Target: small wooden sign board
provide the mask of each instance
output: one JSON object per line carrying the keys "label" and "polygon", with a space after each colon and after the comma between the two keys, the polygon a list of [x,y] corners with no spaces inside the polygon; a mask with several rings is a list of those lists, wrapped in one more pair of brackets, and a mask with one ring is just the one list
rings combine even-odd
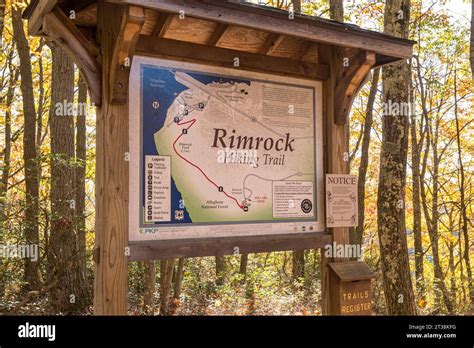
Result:
{"label": "small wooden sign board", "polygon": [[331,174],[326,174],[326,219],[327,227],[353,227],[358,225],[358,206],[357,183],[357,177],[353,175]]}
{"label": "small wooden sign board", "polygon": [[372,315],[371,279],[376,276],[369,267],[364,262],[356,261],[329,263],[329,280],[331,289],[334,289],[335,293],[330,302],[330,313],[342,315]]}

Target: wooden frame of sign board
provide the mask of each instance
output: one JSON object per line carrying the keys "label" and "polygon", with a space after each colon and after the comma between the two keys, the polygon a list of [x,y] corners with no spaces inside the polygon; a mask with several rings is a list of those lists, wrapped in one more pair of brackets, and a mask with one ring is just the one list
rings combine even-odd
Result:
{"label": "wooden frame of sign board", "polygon": [[[130,120],[129,124],[130,140],[130,202],[141,202],[141,196],[139,189],[142,184],[140,180],[141,155],[142,107],[141,67],[158,67],[204,73],[263,82],[281,83],[283,85],[296,85],[313,91],[312,99],[315,112],[313,116],[315,163],[314,170],[315,190],[314,194],[315,206],[313,210],[317,215],[310,226],[305,222],[283,224],[279,222],[271,229],[272,223],[231,223],[216,225],[210,233],[207,226],[185,227],[182,223],[175,231],[165,232],[157,236],[139,234],[138,231],[150,231],[139,224],[139,204],[130,204],[129,213],[129,230],[130,260],[137,260],[222,255],[230,255],[238,253],[247,253],[323,248],[332,239],[325,229],[324,218],[324,195],[322,109],[322,83],[318,81],[264,73],[199,63],[184,62],[177,60],[162,59],[160,54],[148,51],[147,56],[136,56],[131,69],[130,80],[129,110]],[[216,159],[209,157],[209,162]],[[166,55],[169,56],[170,52],[166,50]]]}
{"label": "wooden frame of sign board", "polygon": [[[83,1],[63,0],[32,0],[24,13],[24,18],[28,19],[29,33],[56,41],[72,58],[87,82],[91,100],[97,107],[96,229],[94,306],[95,314],[127,314],[128,257],[124,252],[128,247],[129,163],[126,159],[129,148],[129,109],[128,100],[130,63],[137,53],[159,54],[164,58],[232,68],[233,58],[238,54],[243,70],[322,81],[324,148],[324,173],[347,174],[348,128],[348,115],[355,96],[368,77],[371,68],[411,57],[414,42],[367,30],[351,25],[299,14],[290,17],[288,12],[257,5],[232,1],[188,0],[87,0]],[[257,236],[240,245],[240,252],[283,250],[320,247],[330,242],[346,245],[349,241],[349,228],[330,228],[325,232],[272,236]],[[177,246],[170,240],[135,249],[139,259],[146,259],[151,255],[178,256],[228,253],[235,239],[212,241],[212,247],[202,241],[189,239]],[[341,262],[345,259],[327,259],[322,252],[322,314],[333,314],[329,302],[337,289],[330,289],[328,262]],[[70,11],[75,11],[75,19],[67,16]]]}

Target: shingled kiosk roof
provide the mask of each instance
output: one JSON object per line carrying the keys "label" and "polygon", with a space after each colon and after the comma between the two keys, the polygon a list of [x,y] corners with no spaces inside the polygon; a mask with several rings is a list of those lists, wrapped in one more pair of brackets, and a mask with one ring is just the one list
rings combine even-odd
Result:
{"label": "shingled kiosk roof", "polygon": [[[348,57],[352,68],[334,72],[340,83],[336,85],[341,96],[338,105],[351,103],[362,82],[371,68],[411,57],[413,41],[363,29],[354,25],[296,13],[291,20],[287,11],[239,1],[179,0],[104,0],[106,2],[124,5],[129,10],[122,19],[124,30],[135,30],[133,39],[125,37],[122,47],[127,49],[126,55],[131,57],[135,54],[151,54],[173,59],[201,61],[211,64],[230,67],[234,57],[238,56],[241,62],[241,68],[326,81],[333,69],[320,59],[322,47],[333,47],[340,59]],[[24,12],[24,17],[29,20],[29,35],[43,35],[62,43],[67,51],[73,51],[76,63],[84,74],[89,86],[93,100],[100,105],[100,88],[94,86],[94,77],[88,75],[98,74],[100,68],[96,63],[99,59],[100,44],[97,39],[97,0],[33,0]],[[347,116],[350,106],[342,105],[343,111],[336,121],[343,121]],[[126,88],[122,88],[122,96],[116,96],[119,101],[124,99]]]}

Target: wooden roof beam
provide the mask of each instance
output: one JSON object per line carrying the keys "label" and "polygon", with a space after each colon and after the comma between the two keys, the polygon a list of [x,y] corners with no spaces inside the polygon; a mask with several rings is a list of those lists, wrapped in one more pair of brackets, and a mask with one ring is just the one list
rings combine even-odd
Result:
{"label": "wooden roof beam", "polygon": [[411,58],[413,41],[393,37],[379,33],[357,28],[349,28],[344,24],[327,21],[312,19],[307,16],[298,15],[292,20],[288,20],[288,15],[281,11],[259,8],[252,6],[223,1],[191,0],[161,0],[157,1],[143,0],[106,0],[104,1],[122,4],[131,4],[165,12],[177,14],[184,11],[185,15],[221,23],[225,23],[284,35],[292,36],[329,45],[362,49],[402,59]]}
{"label": "wooden roof beam", "polygon": [[116,104],[123,104],[127,103],[128,93],[129,77],[131,65],[137,41],[145,21],[145,15],[143,7],[131,6],[124,6],[119,32],[116,37],[110,68],[110,85],[109,102]]}
{"label": "wooden roof beam", "polygon": [[162,12],[164,13],[160,13],[156,24],[153,31],[152,36],[156,38],[162,38],[164,37],[172,22],[174,17],[172,14],[166,13]]}
{"label": "wooden roof beam", "polygon": [[347,123],[349,115],[354,99],[358,92],[365,82],[370,71],[376,62],[376,53],[361,50],[352,62],[349,61],[349,66],[342,73],[342,77],[336,81],[336,87],[334,101],[334,122],[337,124],[343,124]]}
{"label": "wooden roof beam", "polygon": [[217,27],[210,38],[209,39],[207,44],[210,46],[216,46],[228,30],[230,26],[228,24],[222,23],[218,23],[218,25]]}
{"label": "wooden roof beam", "polygon": [[101,65],[98,60],[98,49],[93,43],[89,41],[64,13],[60,8],[55,7],[52,12],[47,13],[43,17],[42,27],[45,34],[60,45],[76,64],[82,73],[86,81],[89,88],[91,100],[97,105],[101,105]]}
{"label": "wooden roof beam", "polygon": [[289,76],[315,80],[326,80],[329,76],[329,67],[326,65],[299,61],[285,58],[269,56],[247,52],[187,42],[168,39],[163,39],[157,40],[150,36],[141,35],[137,44],[136,53],[142,55],[193,62],[203,62],[213,65],[231,68],[235,68],[235,58],[239,58],[239,68],[245,70],[258,71],[277,74],[285,76]]}
{"label": "wooden roof beam", "polygon": [[304,61],[308,60],[311,53],[314,47],[317,51],[317,43],[309,41],[307,41],[302,49],[300,59]]}
{"label": "wooden roof beam", "polygon": [[271,55],[280,44],[286,36],[278,34],[272,33],[271,33],[263,45],[260,51],[261,54],[267,55]]}

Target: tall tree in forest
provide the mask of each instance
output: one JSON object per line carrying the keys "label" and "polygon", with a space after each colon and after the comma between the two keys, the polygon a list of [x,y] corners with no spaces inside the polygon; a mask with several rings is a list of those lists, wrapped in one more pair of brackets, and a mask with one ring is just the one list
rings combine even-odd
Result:
{"label": "tall tree in forest", "polygon": [[144,261],[144,286],[143,309],[145,313],[153,315],[155,310],[155,302],[156,280],[156,269],[154,260]]}
{"label": "tall tree in forest", "polygon": [[[38,220],[39,204],[39,166],[37,156],[36,134],[37,124],[33,86],[32,69],[30,50],[30,45],[25,35],[21,11],[17,3],[12,6],[12,18],[13,34],[17,49],[20,63],[20,73],[24,123],[23,144],[23,156],[25,176],[25,192],[26,196],[25,203],[25,211],[24,232],[25,242],[30,245],[39,245],[39,224]],[[33,289],[37,289],[40,285],[40,281],[38,271],[38,262],[26,257],[25,262],[25,272],[26,290]]]}
{"label": "tall tree in forest", "polygon": [[[415,262],[415,269],[416,287],[417,295],[421,298],[425,297],[424,296],[423,256],[424,257],[422,240],[421,219],[420,183],[421,178],[420,169],[420,164],[421,152],[423,148],[424,138],[426,131],[421,132],[420,138],[417,137],[417,119],[414,111],[412,107],[411,113],[412,111],[410,122],[411,144],[411,155],[412,177],[412,193],[413,215],[413,230],[414,240]],[[410,104],[413,105],[414,97],[414,89],[410,87]],[[423,123],[424,117],[422,117],[419,125],[420,131],[424,128]]]}
{"label": "tall tree in forest", "polygon": [[363,132],[360,163],[358,173],[358,225],[354,232],[350,236],[350,240],[351,244],[355,244],[362,245],[365,217],[365,189],[368,165],[369,163],[369,150],[373,119],[373,113],[374,105],[378,89],[378,86],[380,71],[379,67],[373,71],[372,81],[366,108],[366,113]]}
{"label": "tall tree in forest", "polygon": [[[4,137],[5,141],[3,149],[1,149],[0,158],[2,161],[0,164],[1,173],[0,180],[0,243],[4,245],[5,231],[5,223],[7,220],[7,216],[5,211],[6,207],[10,171],[12,148],[12,134],[11,130],[12,120],[12,113],[11,106],[15,92],[19,73],[18,68],[13,68],[11,61],[11,56],[13,53],[13,48],[9,54],[8,62],[10,73],[6,95],[0,99],[0,103],[7,105],[5,112],[5,124]],[[0,281],[0,299],[3,298],[6,285],[4,281]],[[2,279],[7,271],[6,267],[2,267],[0,271],[0,279]]]}
{"label": "tall tree in forest", "polygon": [[472,78],[474,81],[474,1],[472,0],[471,1],[471,20],[470,39],[470,61]]}
{"label": "tall tree in forest", "polygon": [[215,259],[215,265],[216,281],[216,285],[220,286],[224,285],[225,279],[226,273],[225,275],[226,269],[226,261],[224,257],[225,256],[216,256]]}
{"label": "tall tree in forest", "polygon": [[[458,88],[457,81],[457,66],[454,71],[454,112],[456,128],[456,136],[459,167],[459,176],[460,204],[461,211],[460,214],[461,227],[464,243],[464,249],[463,256],[466,267],[467,278],[471,303],[471,307],[474,303],[474,291],[472,271],[469,252],[470,250],[470,240],[468,230],[468,224],[467,207],[465,194],[466,186],[465,182],[466,180],[462,153],[461,138],[461,128],[459,122],[457,88]],[[472,53],[472,45],[471,47],[471,55]]]}
{"label": "tall tree in forest", "polygon": [[54,308],[60,313],[73,313],[82,311],[87,304],[88,293],[80,260],[80,253],[78,240],[75,229],[75,213],[76,203],[73,161],[75,157],[74,116],[71,112],[74,96],[74,65],[66,53],[56,43],[51,43],[52,61],[52,77],[50,117],[51,157],[51,230],[49,238],[49,253],[48,258],[50,283],[58,283],[51,291],[51,301]]}
{"label": "tall tree in forest", "polygon": [[6,1],[4,0],[0,0],[0,45],[2,44],[3,40],[3,32],[5,23],[6,5]]}
{"label": "tall tree in forest", "polygon": [[7,106],[5,110],[4,139],[4,146],[0,153],[1,158],[0,167],[2,171],[0,179],[0,243],[3,243],[3,236],[5,228],[4,225],[7,217],[5,212],[9,178],[10,174],[10,169],[12,149],[12,134],[11,130],[12,120],[12,115],[11,104],[12,104],[16,88],[19,73],[19,69],[13,66],[11,63],[13,52],[13,48],[9,53],[8,59],[7,59],[10,72],[8,82],[2,80],[2,88],[6,82],[9,85],[6,88],[6,94],[0,98],[0,103]]}
{"label": "tall tree in forest", "polygon": [[170,297],[173,271],[174,267],[174,259],[164,259],[160,261],[160,315],[164,316],[170,314]]}
{"label": "tall tree in forest", "polygon": [[78,112],[76,126],[76,132],[75,153],[77,165],[75,171],[75,199],[76,221],[76,229],[78,241],[78,246],[80,254],[80,265],[83,274],[83,278],[87,280],[87,267],[86,244],[86,214],[85,209],[86,189],[85,185],[86,167],[86,120],[87,90],[87,86],[81,74],[79,74],[78,85]]}
{"label": "tall tree in forest", "polygon": [[344,21],[344,19],[343,0],[328,0],[329,4],[330,18],[337,21],[342,22]]}
{"label": "tall tree in forest", "polygon": [[[382,127],[383,134],[381,148],[377,204],[377,220],[383,278],[384,292],[388,314],[393,315],[405,315],[416,314],[416,310],[413,292],[409,266],[405,225],[405,195],[406,173],[408,138],[408,116],[399,111],[406,109],[399,106],[408,105],[409,73],[409,68],[406,61],[400,61],[384,67],[382,72],[383,86],[383,102],[384,106],[393,105],[399,105],[398,112],[394,112],[398,108],[384,107]],[[387,0],[385,7],[384,22],[384,32],[397,37],[408,38],[410,6],[410,0]]]}
{"label": "tall tree in forest", "polygon": [[453,309],[449,293],[444,281],[445,276],[441,265],[439,239],[439,227],[440,213],[439,194],[440,190],[439,175],[439,170],[441,161],[446,148],[440,151],[438,147],[440,142],[440,130],[441,118],[439,114],[443,104],[443,98],[440,99],[436,108],[438,112],[434,112],[434,120],[430,118],[425,120],[429,123],[426,140],[427,142],[425,149],[421,173],[421,177],[425,177],[427,165],[427,155],[431,147],[432,155],[432,166],[431,170],[432,174],[431,201],[431,215],[428,207],[427,190],[425,180],[420,181],[420,191],[422,204],[431,246],[432,261],[434,270],[434,281],[435,299],[438,307],[436,311],[440,310],[441,304],[440,297],[442,296],[448,312],[452,313]]}

